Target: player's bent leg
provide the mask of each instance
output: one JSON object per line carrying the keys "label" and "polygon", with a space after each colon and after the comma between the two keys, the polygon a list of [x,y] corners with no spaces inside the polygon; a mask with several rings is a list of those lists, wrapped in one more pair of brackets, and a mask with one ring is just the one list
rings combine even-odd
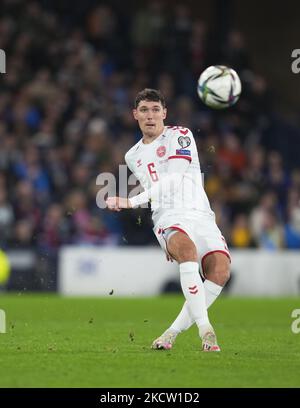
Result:
{"label": "player's bent leg", "polygon": [[[162,350],[168,350],[172,348],[179,333],[189,328],[195,321],[190,312],[187,302],[185,302],[184,306],[176,319],[166,331],[152,343],[152,348]],[[168,250],[174,258],[179,262],[185,262],[189,259],[195,259],[192,257],[196,256],[197,252],[192,241],[184,234],[180,233],[176,234],[176,239],[171,241],[171,246],[168,242]],[[219,283],[226,283],[226,274],[229,273],[229,261],[227,269],[225,266],[226,262],[222,262],[222,253],[220,258],[219,255],[216,251],[217,256],[208,255],[204,261],[205,273],[211,277]],[[199,327],[199,332],[202,339],[202,351],[220,351],[214,331],[210,324],[206,324]],[[206,304],[207,309],[218,296],[221,292],[222,286],[209,280],[204,281]],[[174,233],[169,236],[175,235]],[[219,263],[219,257],[221,260]]]}
{"label": "player's bent leg", "polygon": [[212,282],[221,287],[224,287],[230,277],[230,259],[228,255],[223,252],[215,251],[208,255],[203,259],[202,266],[204,275],[206,279]]}
{"label": "player's bent leg", "polygon": [[190,313],[197,325],[199,330],[199,334],[202,340],[202,351],[220,351],[214,330],[209,321],[207,311],[204,286],[199,274],[197,258],[197,251],[194,242],[182,233],[177,233],[170,237],[168,244],[168,250],[174,259],[178,260],[180,271],[180,279],[183,292],[187,302],[188,309]]}
{"label": "player's bent leg", "polygon": [[[215,251],[204,257],[202,264],[204,275],[207,278],[204,282],[206,304],[207,310],[212,305],[221,293],[222,290],[230,276],[230,264],[229,253],[228,255],[221,251]],[[187,330],[195,323],[191,315],[186,302],[185,302],[180,312],[169,328],[175,330],[179,333]]]}
{"label": "player's bent leg", "polygon": [[[179,264],[187,262],[193,263],[197,262],[197,251],[195,245],[185,233],[176,231],[172,231],[172,232],[167,238],[167,248],[168,252]],[[173,327],[176,322],[180,325],[182,324],[182,319],[188,319],[190,324],[191,317],[187,311],[187,309],[183,307],[183,311],[177,318],[170,328],[168,329],[159,337],[152,343],[152,349],[168,350],[172,348],[175,342],[177,336],[181,330],[176,328],[178,326]],[[179,318],[180,322],[178,322]]]}

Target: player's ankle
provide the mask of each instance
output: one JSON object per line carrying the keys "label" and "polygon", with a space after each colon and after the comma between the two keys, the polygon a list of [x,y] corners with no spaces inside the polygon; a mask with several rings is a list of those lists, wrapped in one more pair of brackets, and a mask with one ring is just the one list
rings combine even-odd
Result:
{"label": "player's ankle", "polygon": [[167,329],[163,334],[167,334],[165,333],[171,334],[177,336],[180,332],[180,330],[175,329],[171,327]]}
{"label": "player's ankle", "polygon": [[202,324],[198,325],[199,335],[202,339],[204,335],[208,332],[213,332],[214,334],[214,330],[210,323],[204,323],[206,324]]}

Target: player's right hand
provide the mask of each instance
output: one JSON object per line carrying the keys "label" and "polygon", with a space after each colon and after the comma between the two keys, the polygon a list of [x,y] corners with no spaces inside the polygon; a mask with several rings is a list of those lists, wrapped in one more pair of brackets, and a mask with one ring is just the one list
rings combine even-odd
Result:
{"label": "player's right hand", "polygon": [[108,209],[115,211],[119,211],[122,209],[126,209],[131,208],[131,206],[130,202],[127,198],[117,197],[108,197],[108,198],[106,201],[106,202]]}
{"label": "player's right hand", "polygon": [[119,197],[108,197],[106,201],[107,208],[112,211],[117,211],[117,212],[121,211],[121,208],[119,206]]}

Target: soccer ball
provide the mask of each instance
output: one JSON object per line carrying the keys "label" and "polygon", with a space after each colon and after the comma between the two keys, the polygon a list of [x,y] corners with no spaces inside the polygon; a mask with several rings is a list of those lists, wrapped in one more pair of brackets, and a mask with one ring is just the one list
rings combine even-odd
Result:
{"label": "soccer ball", "polygon": [[197,92],[202,101],[208,106],[215,109],[222,109],[234,105],[237,101],[241,93],[241,82],[237,73],[231,68],[221,65],[217,65],[215,66],[211,66],[204,70],[200,76],[198,81]]}

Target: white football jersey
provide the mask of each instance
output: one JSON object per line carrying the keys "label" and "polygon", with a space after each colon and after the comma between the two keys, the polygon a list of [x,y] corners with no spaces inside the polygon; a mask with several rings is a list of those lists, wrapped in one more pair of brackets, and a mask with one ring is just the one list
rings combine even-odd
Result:
{"label": "white football jersey", "polygon": [[[126,164],[139,181],[145,191],[152,188],[169,174],[170,170],[170,161],[176,160],[175,164],[179,167],[180,161],[185,160],[189,162],[177,185],[170,186],[169,191],[163,191],[163,194],[151,194],[150,198],[153,214],[153,218],[157,219],[168,211],[196,210],[207,213],[213,213],[210,206],[207,196],[204,190],[200,166],[196,144],[192,133],[189,129],[177,126],[166,126],[162,134],[149,144],[144,144],[142,139],[136,144],[126,153],[125,158]],[[172,172],[174,172],[174,166],[172,162]]]}

